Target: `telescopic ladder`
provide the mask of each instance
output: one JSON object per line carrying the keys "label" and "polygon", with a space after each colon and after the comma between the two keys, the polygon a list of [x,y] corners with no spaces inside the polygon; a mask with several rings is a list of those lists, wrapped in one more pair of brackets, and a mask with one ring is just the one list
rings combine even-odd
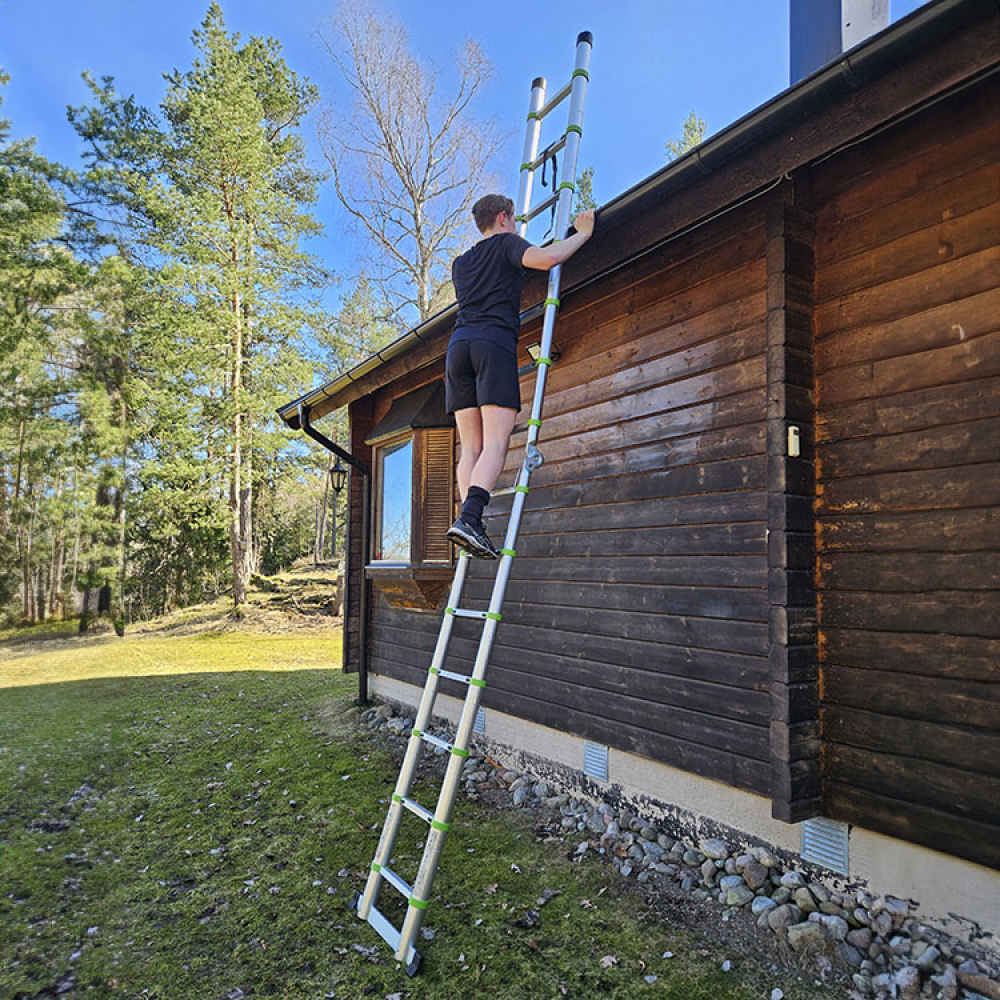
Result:
{"label": "telescopic ladder", "polygon": [[[513,503],[487,612],[459,607],[471,557],[461,550],[423,693],[365,889],[355,898],[357,916],[369,923],[394,950],[394,954],[411,976],[417,973],[423,960],[415,945],[430,898],[469,747],[515,555],[515,546],[532,472],[544,462],[537,447],[559,295],[561,266],[549,271],[539,358],[536,363],[536,382],[523,460],[512,488],[497,491],[492,495],[513,494]],[[516,211],[519,233],[524,237],[528,222],[545,211],[555,208],[554,234],[566,234],[570,223],[592,41],[591,32],[583,32],[577,38],[575,67],[569,82],[547,101],[545,78],[536,78],[532,84]],[[429,826],[417,877],[411,886],[390,867],[397,834],[406,810],[414,814]],[[453,744],[426,732],[430,723],[440,677],[469,686]],[[409,797],[423,742],[450,754],[435,810],[431,811]],[[456,617],[484,622],[471,676],[443,669]],[[531,195],[534,173],[562,151],[564,178],[547,198],[532,208]],[[401,930],[375,907],[384,882],[403,895],[408,904]],[[562,135],[539,153],[542,120],[569,98],[568,124]]]}

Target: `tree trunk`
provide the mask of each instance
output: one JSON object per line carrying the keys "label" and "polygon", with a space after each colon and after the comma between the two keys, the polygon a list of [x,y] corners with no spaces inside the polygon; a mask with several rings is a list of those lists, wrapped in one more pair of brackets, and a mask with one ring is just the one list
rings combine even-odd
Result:
{"label": "tree trunk", "polygon": [[248,554],[244,531],[246,519],[243,507],[247,495],[242,479],[244,466],[243,455],[243,418],[241,413],[243,368],[242,313],[239,293],[233,294],[233,352],[230,385],[231,403],[233,410],[232,430],[230,443],[231,455],[229,502],[230,510],[230,535],[233,581],[233,593],[234,605],[238,608],[245,603],[248,579]]}

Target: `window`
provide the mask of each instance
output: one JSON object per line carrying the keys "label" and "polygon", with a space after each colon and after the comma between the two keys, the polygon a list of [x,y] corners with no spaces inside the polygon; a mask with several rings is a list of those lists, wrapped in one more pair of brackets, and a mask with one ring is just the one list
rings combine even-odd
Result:
{"label": "window", "polygon": [[396,399],[365,441],[373,447],[372,530],[372,561],[368,575],[379,582],[380,590],[413,593],[413,589],[400,581],[420,581],[420,588],[425,594],[434,588],[439,580],[450,576],[454,554],[445,534],[455,514],[454,457],[454,422],[444,411],[444,388],[440,381]]}
{"label": "window", "polygon": [[375,542],[373,557],[376,561],[411,563],[413,458],[413,440],[409,437],[377,448]]}

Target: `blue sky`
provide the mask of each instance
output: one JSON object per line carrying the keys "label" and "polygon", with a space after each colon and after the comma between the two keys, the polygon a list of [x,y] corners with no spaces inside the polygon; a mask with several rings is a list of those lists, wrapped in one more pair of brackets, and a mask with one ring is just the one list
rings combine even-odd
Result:
{"label": "blue sky", "polygon": [[[553,85],[564,82],[572,68],[575,37],[580,30],[592,30],[595,38],[580,165],[594,165],[597,201],[607,201],[665,164],[664,143],[680,136],[683,121],[692,109],[707,121],[709,133],[718,131],[788,86],[788,0],[559,0],[501,5],[464,0],[381,0],[381,7],[403,20],[416,53],[440,66],[442,85],[448,81],[456,49],[467,36],[480,42],[496,71],[474,111],[483,118],[496,114],[512,133],[498,168],[514,193],[530,80],[541,74]],[[163,93],[162,73],[191,64],[190,32],[204,18],[207,0],[0,0],[0,63],[12,76],[1,113],[12,120],[14,136],[36,135],[42,155],[74,166],[81,150],[65,116],[65,106],[87,101],[81,71],[114,76],[119,90],[155,107]],[[344,99],[332,63],[317,38],[334,9],[336,0],[220,0],[230,30],[274,36],[282,42],[289,67],[317,83],[325,102]],[[328,185],[317,209],[327,235],[311,246],[335,270],[347,276],[356,271],[358,245]],[[922,5],[920,0],[890,0],[894,22]],[[304,130],[313,163],[323,165],[312,120]]]}

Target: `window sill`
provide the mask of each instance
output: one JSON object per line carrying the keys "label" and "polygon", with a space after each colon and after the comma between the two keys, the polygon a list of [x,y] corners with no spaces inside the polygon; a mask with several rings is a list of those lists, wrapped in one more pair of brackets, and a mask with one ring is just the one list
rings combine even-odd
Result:
{"label": "window sill", "polygon": [[390,606],[415,610],[433,611],[438,610],[449,589],[453,577],[454,566],[444,564],[407,565],[373,563],[365,567],[366,578],[372,581],[373,587],[382,594]]}

